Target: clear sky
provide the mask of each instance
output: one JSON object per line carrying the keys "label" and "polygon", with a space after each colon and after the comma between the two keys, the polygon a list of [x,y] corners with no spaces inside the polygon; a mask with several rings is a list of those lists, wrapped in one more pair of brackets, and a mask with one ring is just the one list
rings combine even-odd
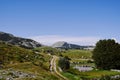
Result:
{"label": "clear sky", "polygon": [[120,0],[0,0],[0,31],[11,33],[17,36],[26,37],[28,37],[43,43],[46,44],[50,44],[54,42],[62,40],[65,41],[77,43],[82,44],[95,44],[97,40],[102,39],[104,39],[113,38],[120,42]]}

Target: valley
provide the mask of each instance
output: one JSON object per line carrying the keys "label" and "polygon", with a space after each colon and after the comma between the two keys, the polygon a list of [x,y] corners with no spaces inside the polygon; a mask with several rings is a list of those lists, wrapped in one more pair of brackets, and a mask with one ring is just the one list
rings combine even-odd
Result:
{"label": "valley", "polygon": [[[0,42],[0,79],[3,80],[95,80],[102,80],[102,78],[110,77],[114,78],[111,80],[119,80],[120,72],[115,71],[98,69],[96,66],[94,61],[92,57],[93,55],[93,51],[84,49],[83,48],[75,49],[75,45],[74,44],[74,48],[70,49],[65,47],[68,44],[64,43],[66,44],[65,46],[64,44],[63,41],[61,45],[59,42],[60,48],[59,48],[48,46],[40,46],[30,49],[32,48],[28,48],[20,46],[19,46],[16,41],[16,44],[13,44],[9,43],[9,39],[8,41],[4,41],[2,35],[2,38]],[[61,46],[63,46],[66,48],[64,48],[62,47],[61,49],[60,45]],[[118,76],[116,79],[115,76]],[[10,36],[12,35],[7,35]],[[25,43],[27,43],[26,41]],[[55,44],[53,45],[55,46]],[[79,47],[81,47],[80,45]]]}

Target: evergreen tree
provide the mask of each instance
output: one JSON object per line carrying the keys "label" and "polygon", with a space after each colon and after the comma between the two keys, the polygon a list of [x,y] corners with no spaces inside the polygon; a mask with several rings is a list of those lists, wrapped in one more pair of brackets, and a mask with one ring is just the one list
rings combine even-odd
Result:
{"label": "evergreen tree", "polygon": [[106,40],[102,40],[98,41],[94,50],[93,51],[93,58],[95,63],[97,67],[97,68],[102,69],[108,69],[106,70],[113,69],[120,69],[120,44],[116,43],[114,40],[110,39]]}

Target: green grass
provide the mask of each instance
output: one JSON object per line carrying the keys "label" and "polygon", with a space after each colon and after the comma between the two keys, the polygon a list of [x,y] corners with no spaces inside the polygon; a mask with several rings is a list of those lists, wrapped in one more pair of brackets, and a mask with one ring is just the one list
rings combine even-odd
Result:
{"label": "green grass", "polygon": [[39,51],[37,52],[48,54],[48,53],[54,55],[59,55],[60,54],[60,50],[59,50],[55,48],[45,46],[43,47],[39,47],[32,50],[37,51]]}
{"label": "green grass", "polygon": [[76,75],[66,72],[62,73],[61,74],[66,77],[70,80],[81,80],[80,76]]}
{"label": "green grass", "polygon": [[119,74],[120,76],[120,72],[111,71],[103,70],[96,70],[98,71],[95,70],[86,72],[81,72],[78,74],[82,77],[91,79],[89,78],[101,78],[103,76],[109,76],[118,75]]}
{"label": "green grass", "polygon": [[77,59],[81,58],[86,59],[91,59],[92,55],[91,51],[85,50],[68,50],[64,53],[62,53],[63,56],[67,56],[72,59]]}
{"label": "green grass", "polygon": [[19,63],[13,64],[9,64],[6,69],[11,68],[15,70],[24,72],[33,74],[37,76],[35,79],[33,79],[31,78],[32,79],[28,78],[29,79],[26,78],[21,80],[59,80],[58,77],[53,74],[52,74],[47,70],[43,69],[43,67],[33,65],[31,62],[26,62],[24,63]]}
{"label": "green grass", "polygon": [[[85,72],[81,72],[75,69],[71,68],[67,71],[68,72],[62,73],[62,74],[67,77],[68,76],[69,78],[68,74],[69,76],[70,74],[73,79],[75,75],[76,78],[84,78],[89,80],[90,79],[97,78],[101,78],[103,76],[109,76],[120,75],[120,72],[111,71],[107,70],[94,70]],[[72,80],[76,80],[78,79],[74,79]]]}
{"label": "green grass", "polygon": [[11,68],[15,70],[20,71],[27,73],[29,73],[37,75],[38,76],[34,79],[26,78],[21,80],[59,80],[58,76],[54,75],[56,74],[51,74],[51,72],[49,70],[49,64],[50,66],[49,62],[51,58],[51,56],[47,54],[41,52],[40,54],[40,52],[36,53],[34,50],[26,49],[16,46],[3,42],[0,41],[0,61],[2,64],[0,65],[4,68],[1,68],[6,70]]}

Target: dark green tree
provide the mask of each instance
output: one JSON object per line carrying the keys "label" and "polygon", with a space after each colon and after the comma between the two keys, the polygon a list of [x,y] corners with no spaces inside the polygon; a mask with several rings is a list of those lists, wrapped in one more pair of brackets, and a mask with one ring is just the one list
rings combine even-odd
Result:
{"label": "dark green tree", "polygon": [[107,69],[105,70],[114,69],[120,69],[120,44],[116,43],[114,40],[110,39],[106,40],[102,40],[98,41],[94,50],[93,51],[93,57],[92,55],[93,58],[97,68],[102,69]]}
{"label": "dark green tree", "polygon": [[69,63],[70,57],[69,59],[66,55],[65,57],[61,57],[59,60],[58,64],[60,68],[64,71],[65,71],[70,68],[70,61]]}

